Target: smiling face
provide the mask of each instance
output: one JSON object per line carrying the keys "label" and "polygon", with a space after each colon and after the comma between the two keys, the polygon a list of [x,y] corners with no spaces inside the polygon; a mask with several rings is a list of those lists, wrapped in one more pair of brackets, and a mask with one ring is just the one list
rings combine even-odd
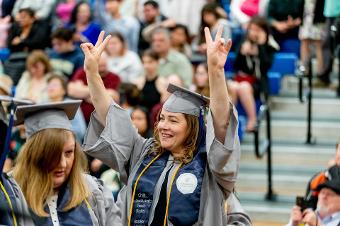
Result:
{"label": "smiling face", "polygon": [[53,188],[57,190],[59,188],[68,180],[71,171],[73,166],[75,154],[75,147],[76,147],[75,143],[75,139],[72,133],[70,131],[68,134],[68,138],[65,143],[63,147],[63,148],[60,161],[56,168],[51,171],[52,178],[53,182]]}
{"label": "smiling face", "polygon": [[157,126],[160,143],[162,148],[169,150],[173,154],[177,153],[181,155],[184,151],[184,143],[188,135],[188,124],[184,114],[180,113],[176,113],[165,111],[167,110],[162,109]]}

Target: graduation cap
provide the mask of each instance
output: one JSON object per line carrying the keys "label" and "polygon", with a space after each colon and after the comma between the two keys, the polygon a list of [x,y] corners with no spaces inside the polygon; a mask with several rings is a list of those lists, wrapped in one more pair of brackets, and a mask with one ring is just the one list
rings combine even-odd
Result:
{"label": "graduation cap", "polygon": [[40,104],[21,106],[18,107],[16,111],[16,118],[15,125],[18,125],[24,123],[26,132],[27,139],[36,133],[42,130],[52,128],[66,129],[71,131],[72,126],[70,120],[73,119],[81,103],[81,100],[68,100],[66,101]]}
{"label": "graduation cap", "polygon": [[163,108],[167,111],[177,113],[182,113],[192,115],[199,117],[202,109],[204,107],[209,104],[209,98],[206,97],[200,94],[196,93],[184,88],[174,85],[170,83],[167,89],[168,93],[172,93],[168,99],[164,102]]}

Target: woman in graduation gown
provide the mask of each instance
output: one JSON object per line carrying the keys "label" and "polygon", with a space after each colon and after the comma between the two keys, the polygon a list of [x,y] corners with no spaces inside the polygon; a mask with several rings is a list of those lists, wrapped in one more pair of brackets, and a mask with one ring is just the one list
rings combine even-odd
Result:
{"label": "woman in graduation gown", "polygon": [[27,140],[18,156],[17,163],[13,172],[13,176],[21,188],[24,195],[27,201],[32,219],[36,225],[43,226],[68,226],[72,225],[93,226],[108,226],[121,225],[117,221],[117,209],[111,192],[104,187],[102,183],[89,175],[85,174],[87,160],[72,132],[70,120],[74,117],[81,101],[70,101],[33,105],[19,106],[16,112],[17,124],[24,122],[27,138]]}
{"label": "woman in graduation gown", "polygon": [[224,208],[224,201],[232,193],[237,174],[240,155],[240,146],[237,131],[237,113],[229,98],[224,73],[224,65],[231,46],[231,41],[226,42],[222,37],[222,28],[219,29],[213,41],[209,29],[205,29],[209,74],[210,96],[210,109],[207,116],[207,127],[204,120],[204,109],[208,102],[206,98],[182,88],[169,84],[168,91],[172,94],[164,104],[155,126],[155,138],[145,139],[140,136],[132,125],[128,114],[106,93],[98,72],[98,64],[99,58],[110,37],[103,38],[105,33],[101,33],[95,46],[89,43],[80,45],[85,55],[85,66],[91,97],[96,111],[92,115],[84,143],[85,151],[90,155],[101,160],[120,173],[122,181],[127,184],[119,194],[117,203],[120,208],[123,225],[134,226],[155,225],[184,226],[188,225],[221,226],[227,225],[227,219]]}

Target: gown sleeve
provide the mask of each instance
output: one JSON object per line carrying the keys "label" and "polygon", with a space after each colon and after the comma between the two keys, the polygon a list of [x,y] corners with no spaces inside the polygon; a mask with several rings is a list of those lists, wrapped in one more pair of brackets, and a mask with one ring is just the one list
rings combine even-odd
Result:
{"label": "gown sleeve", "polygon": [[206,141],[208,158],[208,162],[209,168],[215,177],[217,182],[222,190],[226,198],[233,190],[239,168],[240,154],[240,144],[238,134],[238,124],[237,111],[231,103],[231,111],[229,123],[227,130],[226,136],[223,143],[222,143],[216,139],[213,124],[213,119],[210,111],[207,118],[207,134]]}

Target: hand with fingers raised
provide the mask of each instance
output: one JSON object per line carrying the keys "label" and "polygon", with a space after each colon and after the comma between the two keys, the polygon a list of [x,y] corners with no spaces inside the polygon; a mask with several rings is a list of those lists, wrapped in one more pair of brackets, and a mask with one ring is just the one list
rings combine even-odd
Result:
{"label": "hand with fingers raised", "polygon": [[212,39],[211,34],[211,33],[208,27],[205,27],[204,32],[205,32],[205,36],[207,49],[207,59],[208,67],[219,69],[224,69],[224,66],[229,52],[232,44],[231,38],[226,42],[224,38],[222,38],[223,27],[219,26],[214,40]]}
{"label": "hand with fingers raised", "polygon": [[111,36],[109,35],[104,39],[105,32],[101,30],[97,41],[94,47],[93,44],[89,43],[85,43],[81,44],[81,48],[85,56],[84,65],[84,69],[87,75],[90,74],[88,75],[98,74],[98,68],[100,57],[106,46]]}

